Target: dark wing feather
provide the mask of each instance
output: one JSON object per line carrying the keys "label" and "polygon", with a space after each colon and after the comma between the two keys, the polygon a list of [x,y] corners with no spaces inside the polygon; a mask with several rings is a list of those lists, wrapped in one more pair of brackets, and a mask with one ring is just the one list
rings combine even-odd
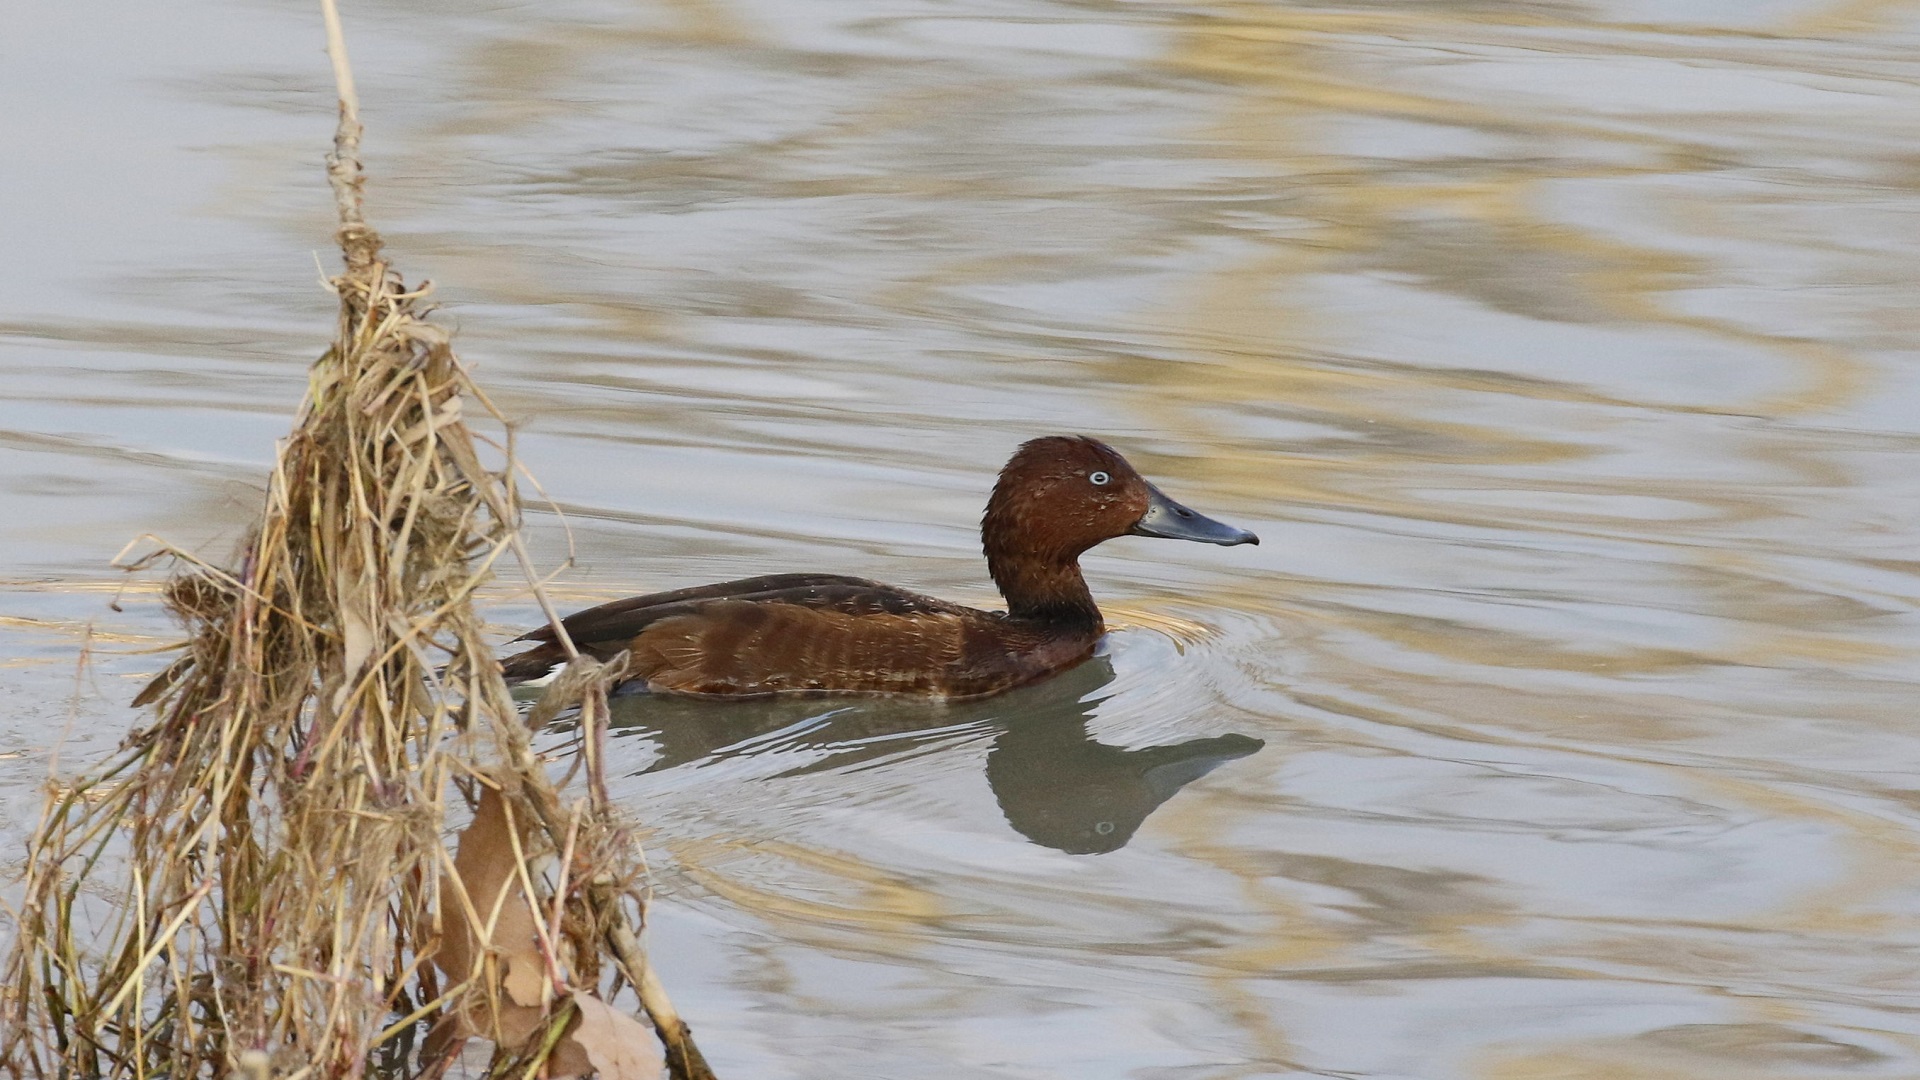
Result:
{"label": "dark wing feather", "polygon": [[[952,614],[972,613],[972,609],[865,579],[839,575],[792,573],[755,577],[622,599],[577,612],[561,621],[576,644],[625,642],[659,619],[691,613],[709,602],[725,600],[789,604],[856,615],[941,613]],[[552,626],[542,626],[513,640],[554,642]]]}
{"label": "dark wing feather", "polygon": [[[581,651],[605,659],[634,646],[643,632],[665,620],[693,618],[717,626],[754,621],[742,606],[784,608],[857,618],[929,616],[955,620],[991,618],[987,613],[865,579],[837,575],[790,573],[756,577],[623,599],[578,612],[562,620],[570,637]],[[543,626],[516,639],[540,644],[502,662],[506,674],[512,680],[538,678],[564,659],[550,626]],[[885,624],[894,635],[913,629],[907,624],[890,621]],[[879,624],[858,635],[863,641]],[[921,636],[907,632],[903,640]]]}

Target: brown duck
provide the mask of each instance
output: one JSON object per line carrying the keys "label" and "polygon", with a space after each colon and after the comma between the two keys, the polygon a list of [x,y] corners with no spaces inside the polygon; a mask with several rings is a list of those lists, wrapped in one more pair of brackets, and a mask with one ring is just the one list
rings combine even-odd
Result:
{"label": "brown duck", "polygon": [[[631,652],[629,689],[729,698],[798,694],[897,694],[966,699],[996,694],[1070,668],[1091,656],[1105,626],[1077,564],[1080,554],[1109,539],[1131,534],[1225,545],[1258,544],[1255,534],[1202,516],[1163,495],[1110,446],[1089,437],[1049,436],[1022,444],[999,475],[982,521],[982,541],[990,574],[1007,602],[1006,612],[979,610],[860,578],[812,573],[776,574],[629,598],[581,611],[562,621],[579,651],[603,659]],[[565,661],[550,625],[516,638],[539,644],[502,662],[510,683],[539,680]]]}

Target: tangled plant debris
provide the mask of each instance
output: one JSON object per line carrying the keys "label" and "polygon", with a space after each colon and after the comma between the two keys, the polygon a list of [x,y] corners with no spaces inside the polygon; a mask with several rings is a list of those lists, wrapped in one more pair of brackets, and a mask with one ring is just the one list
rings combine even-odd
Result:
{"label": "tangled plant debris", "polygon": [[[488,469],[464,417],[470,403],[502,421],[424,311],[425,288],[408,288],[362,216],[358,107],[332,0],[324,0],[341,111],[330,168],[346,270],[330,282],[340,301],[335,342],[315,364],[294,429],[280,446],[260,519],[227,569],[167,547],[147,557],[177,564],[166,598],[190,634],[183,655],[137,699],[154,717],[93,775],[55,786],[28,851],[18,932],[4,966],[6,1019],[0,1058],[16,1074],[119,1077],[440,1075],[474,1038],[492,1040],[492,1075],[698,1078],[712,1075],[649,967],[637,936],[645,911],[641,851],[606,795],[602,769],[606,687],[619,668],[579,657],[524,719],[504,686],[471,600],[502,558],[526,563],[510,466]],[[571,794],[531,749],[532,732],[577,705],[580,794]],[[612,1004],[620,989],[633,989],[646,1021]]]}

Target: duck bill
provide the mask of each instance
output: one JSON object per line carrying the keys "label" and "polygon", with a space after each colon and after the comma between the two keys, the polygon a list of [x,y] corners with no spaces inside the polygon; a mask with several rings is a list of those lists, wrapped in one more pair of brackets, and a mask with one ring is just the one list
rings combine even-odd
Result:
{"label": "duck bill", "polygon": [[1187,540],[1224,546],[1259,543],[1258,537],[1250,532],[1204,516],[1174,501],[1149,484],[1148,489],[1149,508],[1139,521],[1129,530],[1132,535]]}

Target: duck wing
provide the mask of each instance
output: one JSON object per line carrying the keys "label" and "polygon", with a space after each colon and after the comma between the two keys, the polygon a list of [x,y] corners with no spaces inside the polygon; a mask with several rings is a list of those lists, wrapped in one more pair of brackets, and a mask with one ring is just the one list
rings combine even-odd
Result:
{"label": "duck wing", "polygon": [[[642,630],[662,619],[693,612],[717,601],[736,601],[763,604],[790,604],[814,610],[835,611],[854,616],[930,614],[981,614],[976,610],[867,579],[839,575],[792,573],[760,576],[621,599],[578,612],[561,620],[570,637],[581,649],[590,644],[618,644],[621,648]],[[552,643],[556,640],[552,626],[544,625],[512,640]]]}
{"label": "duck wing", "polygon": [[[969,622],[994,618],[991,614],[866,579],[837,575],[792,573],[756,577],[622,599],[578,612],[561,621],[578,649],[603,659],[632,649],[637,672],[652,685],[667,688],[655,674],[670,669],[683,673],[682,681],[703,679],[695,670],[714,671],[723,663],[786,670],[789,682],[797,671],[843,669],[861,663],[873,668],[892,658],[897,671],[911,653],[925,669],[933,654],[958,649],[963,627]],[[510,681],[540,678],[565,658],[551,626],[542,626],[514,640],[537,642],[536,647],[506,659],[502,668]],[[682,691],[690,693],[772,693],[787,689],[745,690],[718,689]],[[717,682],[733,685],[750,674],[742,669]]]}

